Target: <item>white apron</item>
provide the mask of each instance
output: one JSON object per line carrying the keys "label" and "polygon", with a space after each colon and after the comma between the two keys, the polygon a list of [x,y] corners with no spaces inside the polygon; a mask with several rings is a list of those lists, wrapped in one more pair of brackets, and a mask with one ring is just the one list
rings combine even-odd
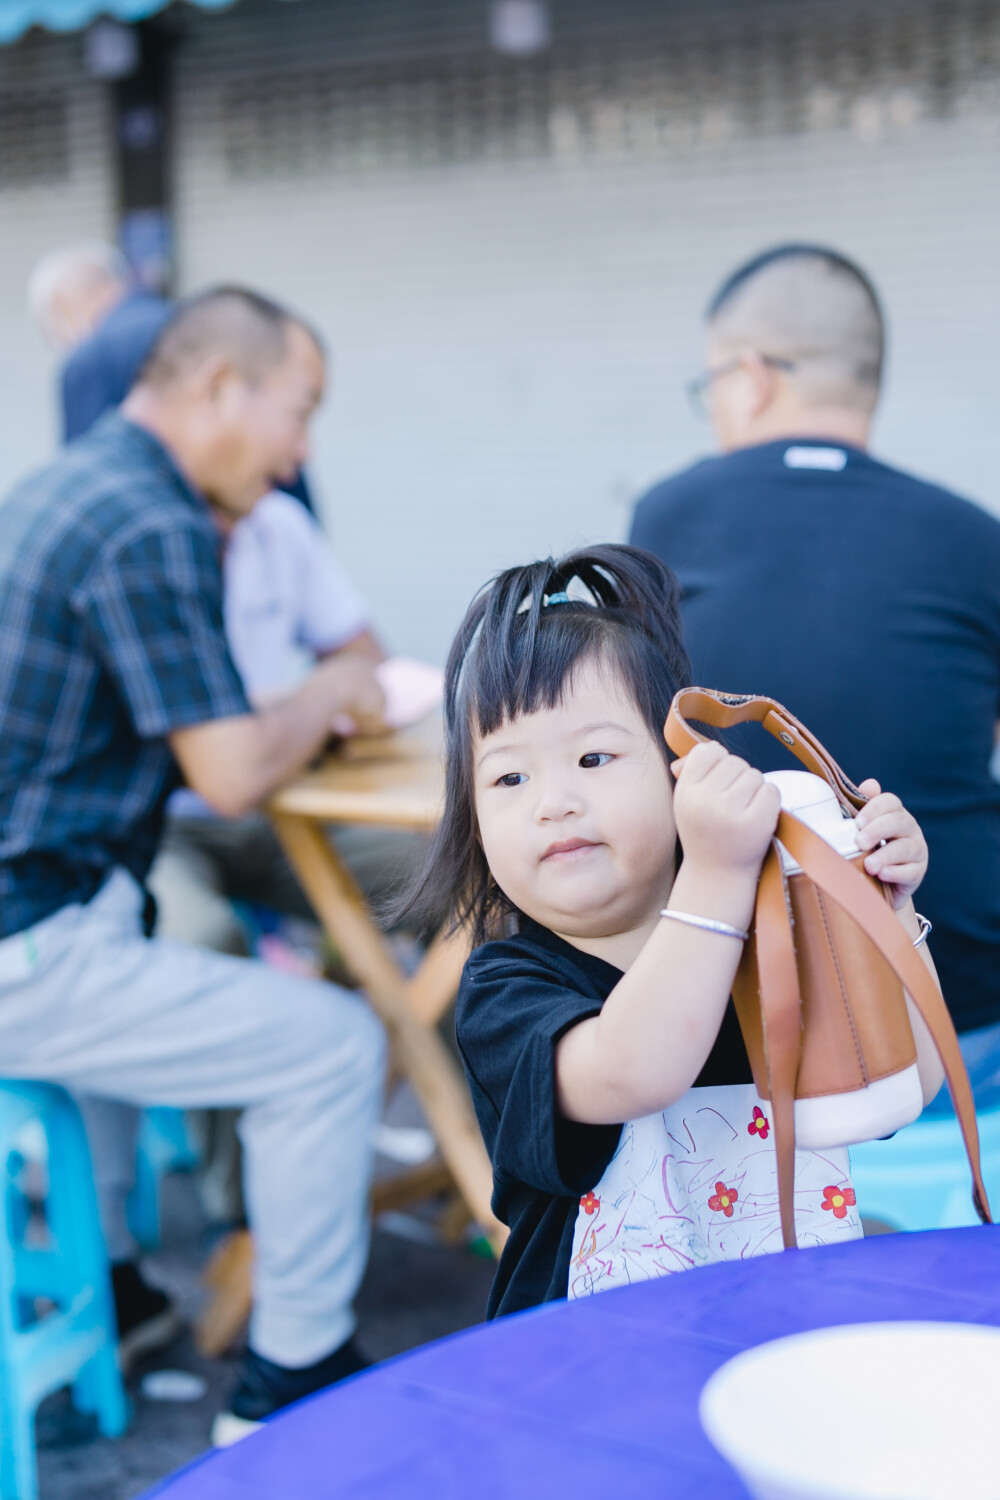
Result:
{"label": "white apron", "polygon": [[[568,1283],[570,1299],[713,1262],[743,1258],[782,1250],[775,1153],[769,1111],[752,1084],[691,1089],[669,1109],[625,1124],[617,1152],[596,1187],[580,1199]],[[795,1153],[795,1226],[800,1248],[862,1238],[846,1147]]]}

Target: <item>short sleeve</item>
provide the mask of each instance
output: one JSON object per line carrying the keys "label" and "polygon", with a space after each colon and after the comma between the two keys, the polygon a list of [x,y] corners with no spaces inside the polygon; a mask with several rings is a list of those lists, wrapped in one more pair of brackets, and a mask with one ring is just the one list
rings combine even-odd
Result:
{"label": "short sleeve", "polygon": [[477,1110],[493,1163],[496,1191],[502,1196],[505,1183],[521,1183],[556,1196],[576,1197],[599,1180],[618,1146],[622,1126],[593,1126],[567,1120],[558,1109],[555,1073],[555,1049],[560,1038],[572,1026],[600,1011],[602,1000],[573,990],[558,976],[523,954],[506,961],[500,956],[481,963],[470,959],[461,987],[456,1015],[457,1038],[477,1096]]}
{"label": "short sleeve", "polygon": [[144,739],[160,738],[179,728],[251,711],[225,641],[221,604],[221,575],[210,535],[194,525],[144,530],[124,542],[96,565],[76,602],[97,653],[120,694],[137,734]]}
{"label": "short sleeve", "polygon": [[299,502],[288,498],[286,504],[287,518],[285,524],[294,540],[298,557],[297,571],[300,582],[298,629],[298,645],[318,654],[334,650],[348,643],[368,627],[370,618],[366,604],[335,557],[329,542],[321,527]]}

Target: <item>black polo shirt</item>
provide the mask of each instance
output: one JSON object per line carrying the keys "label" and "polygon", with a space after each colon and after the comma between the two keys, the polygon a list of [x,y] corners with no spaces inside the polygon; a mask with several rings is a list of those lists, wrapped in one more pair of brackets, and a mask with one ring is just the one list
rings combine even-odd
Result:
{"label": "black polo shirt", "polygon": [[[493,1211],[511,1229],[489,1297],[489,1318],[566,1296],[574,1230],[580,1198],[600,1181],[618,1146],[622,1125],[596,1126],[566,1120],[558,1108],[555,1075],[555,1047],[561,1036],[579,1022],[597,1013],[623,974],[615,966],[581,951],[539,925],[522,918],[521,933],[477,948],[466,963],[456,1005],[456,1032],[481,1130],[494,1167]],[[753,1078],[734,1009],[730,1002],[715,1044],[696,1083],[700,1086],[750,1083]]]}
{"label": "black polo shirt", "polygon": [[[930,849],[930,868],[915,903],[936,925],[931,944],[945,996],[960,1030],[1000,1022],[1000,786],[989,775],[994,727],[1000,717],[1000,522],[972,503],[879,462],[858,449],[823,441],[798,439],[771,443],[700,463],[651,490],[637,506],[630,541],[659,555],[681,580],[686,639],[698,685],[776,697],[812,730],[856,781],[872,775],[901,798],[923,825]],[[793,764],[775,741],[757,729],[740,732],[737,747],[764,770]]]}

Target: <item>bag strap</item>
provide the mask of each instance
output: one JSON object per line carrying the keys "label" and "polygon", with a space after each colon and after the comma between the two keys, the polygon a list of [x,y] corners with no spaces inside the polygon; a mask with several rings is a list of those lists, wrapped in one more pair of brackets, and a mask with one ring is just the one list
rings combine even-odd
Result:
{"label": "bag strap", "polygon": [[820,776],[831,786],[842,808],[851,816],[864,805],[866,799],[825,748],[808,729],[775,700],[764,696],[727,694],[694,687],[681,690],[674,696],[664,728],[664,736],[671,750],[678,756],[683,755],[708,738],[690,727],[686,719],[691,718],[717,728],[726,728],[746,722],[758,722],[793,753],[810,771]]}
{"label": "bag strap", "polygon": [[796,1248],[794,1216],[795,1136],[794,1100],[801,1052],[802,1012],[787,885],[776,842],[771,845],[763,864],[758,890],[755,923],[755,935],[760,994],[762,1038],[775,1145],[780,1218],[784,1248]]}
{"label": "bag strap", "polygon": [[974,1186],[973,1203],[982,1222],[993,1222],[981,1173],[978,1129],[972,1093],[954,1026],[941,993],[888,902],[880,898],[859,869],[843,857],[802,821],[783,811],[778,818],[777,837],[816,886],[845,911],[875,944],[903,985],[925,1023],[941,1059],[970,1164]]}

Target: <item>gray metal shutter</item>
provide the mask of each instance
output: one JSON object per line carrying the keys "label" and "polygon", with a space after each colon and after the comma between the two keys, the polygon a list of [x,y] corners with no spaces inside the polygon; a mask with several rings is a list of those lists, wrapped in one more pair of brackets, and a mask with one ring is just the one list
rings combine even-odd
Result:
{"label": "gray metal shutter", "polygon": [[17,477],[44,461],[52,452],[58,433],[55,364],[26,312],[26,285],[34,264],[47,251],[75,240],[114,237],[111,165],[103,88],[83,75],[80,36],[60,37],[36,31],[0,51],[0,327],[0,497]]}
{"label": "gray metal shutter", "polygon": [[779,239],[823,239],[860,258],[882,289],[891,319],[891,371],[875,444],[879,453],[1000,507],[995,458],[996,350],[1000,343],[1000,6],[994,3],[769,4],[680,7],[643,0],[562,0],[553,6],[553,47],[534,59],[503,59],[486,46],[486,6],[470,0],[243,2],[221,17],[191,13],[179,61],[178,220],[182,280],[188,288],[237,277],[285,298],[318,323],[333,348],[333,393],[317,425],[314,476],[338,548],[394,648],[440,658],[466,600],[496,568],[589,539],[623,536],[632,500],[649,482],[707,450],[711,441],[685,407],[681,383],[701,367],[699,314],[713,286],[737,261]]}

